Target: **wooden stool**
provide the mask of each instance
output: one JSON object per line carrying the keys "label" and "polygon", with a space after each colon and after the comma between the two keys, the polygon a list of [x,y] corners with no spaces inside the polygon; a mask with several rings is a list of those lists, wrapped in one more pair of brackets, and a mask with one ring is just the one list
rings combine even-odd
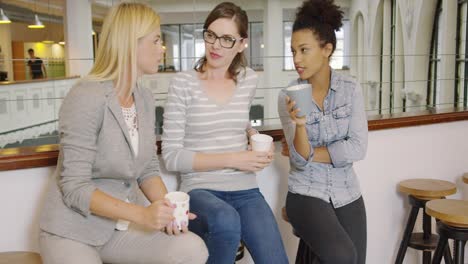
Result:
{"label": "wooden stool", "polygon": [[463,179],[464,183],[467,183],[468,185],[468,173],[466,173],[463,175]]}
{"label": "wooden stool", "polygon": [[244,257],[245,247],[245,246],[243,242],[244,241],[240,241],[240,243],[236,253],[235,262],[239,261]]}
{"label": "wooden stool", "polygon": [[468,238],[468,201],[445,199],[443,200],[434,200],[426,203],[426,213],[439,220],[437,224],[437,228],[440,238],[434,255],[433,262],[439,264],[441,261],[444,249],[447,248],[449,238],[454,240],[454,263],[459,264],[464,264],[464,247]]}
{"label": "wooden stool", "polygon": [[42,264],[41,258],[39,254],[34,252],[23,252],[19,251],[17,252],[1,252],[0,255],[0,264]]}
{"label": "wooden stool", "polygon": [[[411,206],[411,210],[408,219],[403,236],[395,262],[395,264],[401,264],[403,261],[408,247],[423,251],[423,264],[429,264],[431,260],[431,251],[436,249],[438,239],[438,235],[432,234],[431,227],[431,217],[425,212],[425,203],[431,200],[445,198],[445,196],[456,193],[456,185],[450,182],[446,181],[430,179],[412,179],[403,181],[398,184],[398,190],[402,193],[408,194],[409,202]],[[420,209],[423,209],[423,233],[413,233],[414,226]],[[449,248],[447,246],[444,252],[444,256],[446,263],[451,263],[451,257]]]}

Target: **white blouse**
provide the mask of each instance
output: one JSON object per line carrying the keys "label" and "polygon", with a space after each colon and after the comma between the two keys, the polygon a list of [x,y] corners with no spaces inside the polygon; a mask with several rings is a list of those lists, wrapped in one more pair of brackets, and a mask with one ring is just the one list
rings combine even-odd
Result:
{"label": "white blouse", "polygon": [[131,144],[136,157],[138,154],[138,144],[139,140],[138,127],[138,122],[135,104],[134,104],[129,108],[122,107],[122,111],[125,122],[126,122],[129,133],[131,140]]}

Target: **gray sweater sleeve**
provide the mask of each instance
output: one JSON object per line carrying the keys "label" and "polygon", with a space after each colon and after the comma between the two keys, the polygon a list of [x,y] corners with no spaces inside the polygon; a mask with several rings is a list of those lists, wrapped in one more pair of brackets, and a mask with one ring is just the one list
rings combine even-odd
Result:
{"label": "gray sweater sleeve", "polygon": [[167,101],[165,106],[162,141],[162,155],[167,171],[176,171],[184,173],[191,172],[193,171],[193,163],[195,152],[184,149],[184,140],[186,125],[186,112],[190,102],[191,97],[189,91],[187,76],[183,73],[179,73],[172,79],[169,87]]}
{"label": "gray sweater sleeve", "polygon": [[[157,150],[156,139],[154,132],[151,137],[150,143],[154,145],[154,149],[152,153],[152,158],[147,164],[143,171],[142,175],[137,179],[139,186],[147,179],[160,176],[160,171],[159,162],[157,154]],[[155,124],[155,110],[154,99],[153,95],[150,90],[141,88],[142,92],[143,90],[145,98],[152,98],[147,102],[151,102],[146,105],[145,108],[146,111],[149,111],[151,118],[150,124]]]}

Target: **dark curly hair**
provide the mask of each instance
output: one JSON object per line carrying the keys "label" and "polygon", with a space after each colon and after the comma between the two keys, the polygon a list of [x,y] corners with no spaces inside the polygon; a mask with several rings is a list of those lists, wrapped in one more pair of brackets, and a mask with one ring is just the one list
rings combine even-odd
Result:
{"label": "dark curly hair", "polygon": [[331,43],[333,47],[331,55],[336,50],[336,36],[335,31],[339,30],[342,26],[343,13],[333,0],[307,0],[303,2],[302,6],[298,8],[293,26],[293,32],[305,29],[310,29],[317,37],[322,48],[328,43]]}

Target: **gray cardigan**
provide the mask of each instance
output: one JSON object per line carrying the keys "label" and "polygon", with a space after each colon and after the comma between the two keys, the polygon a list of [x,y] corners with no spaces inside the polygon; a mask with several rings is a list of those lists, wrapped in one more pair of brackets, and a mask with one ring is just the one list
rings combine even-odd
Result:
{"label": "gray cardigan", "polygon": [[127,198],[133,203],[137,202],[137,191],[140,184],[148,178],[159,176],[159,165],[156,152],[154,128],[155,120],[155,112],[153,96],[149,90],[139,87],[134,90],[134,96],[138,120],[139,138],[139,152],[136,158],[130,143],[131,141],[113,85],[110,81],[101,82],[82,80],[73,87],[64,100],[59,113],[60,154],[56,170],[50,182],[45,203],[40,220],[40,228],[47,232],[95,246],[105,244],[110,238],[114,231],[116,221],[91,214],[89,209],[91,196],[94,190],[98,189],[116,198],[123,200]]}

